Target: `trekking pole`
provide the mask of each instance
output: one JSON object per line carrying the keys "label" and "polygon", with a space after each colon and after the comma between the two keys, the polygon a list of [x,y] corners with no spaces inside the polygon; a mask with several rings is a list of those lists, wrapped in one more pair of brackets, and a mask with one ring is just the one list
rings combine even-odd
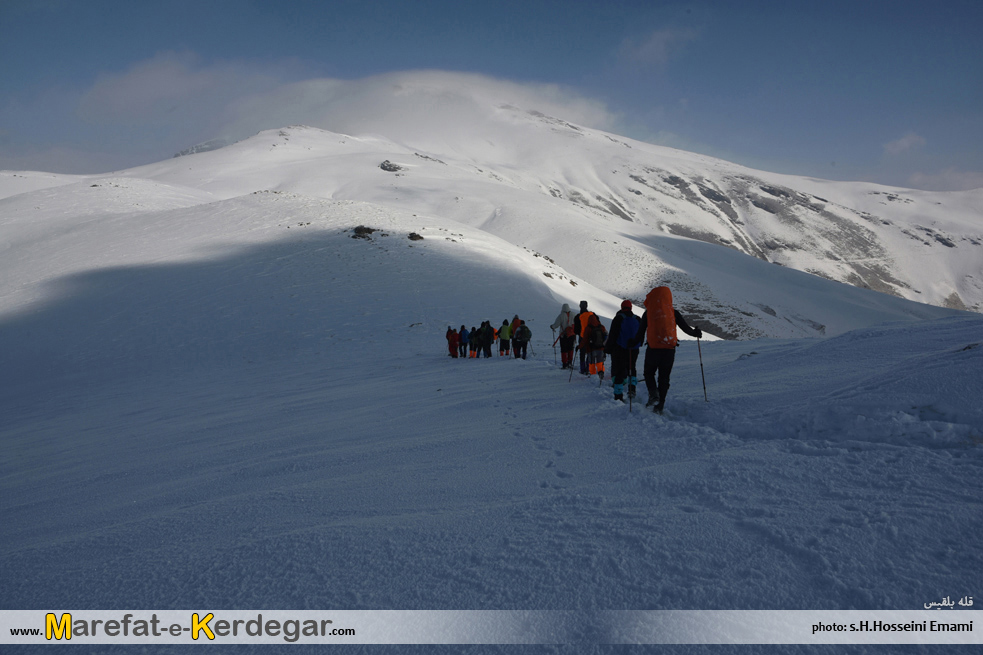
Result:
{"label": "trekking pole", "polygon": [[[571,362],[570,371],[570,375],[568,381],[568,382],[572,382],[573,366]],[[579,347],[578,345],[575,349],[575,355],[578,350],[579,352]]]}
{"label": "trekking pole", "polygon": [[701,376],[703,380],[703,384],[705,395],[705,401],[708,402],[704,371],[702,359],[702,354],[700,344],[700,340],[698,337],[698,348],[699,356],[701,371]]}
{"label": "trekking pole", "polygon": [[[553,342],[554,358],[554,365],[556,365],[556,340],[555,338]],[[554,338],[555,336],[555,329],[551,328]]]}

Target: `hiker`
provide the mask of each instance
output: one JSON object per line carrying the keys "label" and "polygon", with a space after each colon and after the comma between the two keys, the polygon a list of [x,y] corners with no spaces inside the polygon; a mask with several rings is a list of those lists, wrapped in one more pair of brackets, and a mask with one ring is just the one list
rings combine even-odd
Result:
{"label": "hiker", "polygon": [[469,358],[477,358],[479,346],[479,334],[477,329],[472,325],[468,338],[469,354]]}
{"label": "hiker", "polygon": [[459,342],[459,334],[448,325],[446,336],[448,342],[449,354],[452,358],[458,358]]}
{"label": "hiker", "polygon": [[497,333],[490,323],[490,321],[485,321],[482,323],[481,336],[482,350],[485,358],[491,358],[492,356],[491,349]]}
{"label": "hiker", "polygon": [[466,358],[469,347],[469,332],[464,324],[462,325],[459,332],[459,354],[461,358]]}
{"label": "hiker", "polygon": [[473,344],[475,348],[475,356],[476,358],[481,356],[482,345],[483,343],[482,338],[483,324],[480,324],[479,328],[473,329],[470,337]]}
{"label": "hiker", "polygon": [[512,334],[511,328],[507,319],[505,319],[498,331],[498,337],[500,342],[499,351],[501,356],[506,356],[510,355],[510,342]]}
{"label": "hiker", "polygon": [[524,320],[520,320],[519,324],[513,336],[513,351],[516,359],[526,359],[527,346],[531,338],[531,331],[526,325]]}
{"label": "hiker", "polygon": [[628,396],[632,399],[635,395],[637,383],[636,361],[638,357],[640,344],[632,345],[640,329],[641,321],[632,313],[632,304],[630,300],[624,300],[621,305],[621,309],[613,319],[605,350],[607,354],[611,355],[614,399],[624,402],[624,386],[626,379],[628,383]]}
{"label": "hiker", "polygon": [[676,329],[677,325],[687,334],[698,339],[703,337],[700,328],[691,328],[678,311],[673,308],[671,290],[664,285],[651,290],[645,300],[646,310],[643,314],[638,334],[634,342],[640,345],[643,338],[648,339],[644,364],[644,378],[649,396],[646,406],[653,406],[653,412],[662,413],[670,383],[670,376],[678,343]]}
{"label": "hiker", "polygon": [[564,369],[572,367],[573,357],[576,338],[576,332],[574,326],[574,316],[568,304],[563,304],[560,313],[554,322],[550,327],[554,330],[559,330],[559,335],[557,338],[560,343],[562,368]]}
{"label": "hiker", "polygon": [[521,321],[516,313],[510,323],[510,331],[512,336],[513,342],[512,344],[513,348],[513,357],[516,357],[515,353],[514,342],[515,337],[517,330],[521,323]]}
{"label": "hiker", "polygon": [[580,301],[580,312],[574,317],[574,326],[579,340],[578,344],[580,364],[580,373],[583,375],[588,375],[588,365],[586,359],[586,343],[588,323],[590,316],[595,316],[593,312],[587,310],[588,305],[587,301]]}
{"label": "hiker", "polygon": [[588,365],[589,375],[597,374],[602,382],[605,374],[605,352],[604,347],[608,337],[607,331],[596,315],[591,313],[588,322],[586,339],[584,340],[586,352],[586,358]]}

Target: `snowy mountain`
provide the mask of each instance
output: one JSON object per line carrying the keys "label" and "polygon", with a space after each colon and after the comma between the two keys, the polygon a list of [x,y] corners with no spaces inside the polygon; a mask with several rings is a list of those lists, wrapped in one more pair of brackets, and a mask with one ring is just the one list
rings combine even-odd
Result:
{"label": "snowy mountain", "polygon": [[[483,95],[434,104],[435,90],[402,85],[398,97],[353,104],[345,126],[280,128],[213,150],[107,175],[71,176],[32,172],[0,172],[0,396],[0,585],[5,609],[35,608],[652,609],[920,609],[938,598],[972,596],[983,582],[980,550],[983,316],[939,304],[981,308],[980,192],[933,194],[766,174],[588,129],[510,100],[478,103]],[[623,296],[639,300],[652,285],[668,282],[689,321],[726,340],[681,341],[665,416],[615,402],[608,382],[557,370],[549,327],[562,304],[587,300],[608,325]],[[446,355],[445,328],[508,320],[518,313],[534,332],[530,359],[452,359]],[[576,652],[607,652],[595,634]]]}
{"label": "snowy mountain", "polygon": [[[294,103],[325,103],[324,116],[317,126],[338,133],[376,137],[355,139],[294,132],[292,148],[287,136],[268,131],[261,140],[267,149],[281,148],[274,161],[293,160],[292,180],[308,195],[394,204],[462,221],[553,256],[535,229],[553,221],[550,232],[600,223],[623,238],[639,241],[651,234],[674,234],[723,245],[757,258],[831,279],[929,304],[983,310],[983,226],[983,189],[960,193],[932,193],[855,183],[840,183],[761,172],[702,156],[631,140],[554,117],[569,114],[588,120],[592,111],[521,94],[521,90],[465,75],[417,72],[385,76],[382,83],[345,86],[342,91],[290,98]],[[332,169],[330,163],[348,156],[373,158],[374,153],[405,167],[400,180],[381,184],[359,164]],[[581,253],[559,264],[584,277],[574,262],[600,258],[617,260],[617,253],[603,250]],[[601,285],[613,294],[633,296],[639,291],[628,281]],[[299,174],[305,158],[311,164],[308,175]],[[270,167],[258,156],[256,170]],[[293,190],[285,179],[278,190]],[[407,189],[401,196],[390,192],[397,187]]]}
{"label": "snowy mountain", "polygon": [[[198,204],[244,198],[255,192],[278,192],[282,197],[357,202],[419,219],[405,224],[405,232],[441,228],[469,234],[458,242],[464,258],[469,256],[471,231],[500,238],[516,250],[540,255],[541,271],[557,280],[596,287],[616,309],[618,298],[641,299],[653,285],[669,283],[681,308],[710,320],[712,333],[725,337],[828,335],[894,318],[937,316],[930,309],[816,283],[823,278],[939,307],[983,310],[983,190],[957,193],[933,193],[771,174],[582,127],[539,111],[502,102],[464,79],[454,88],[444,78],[399,77],[390,94],[355,95],[333,121],[362,135],[353,136],[311,127],[293,127],[267,131],[233,145],[105,176],[47,178],[64,188],[24,195],[39,184],[37,175],[4,173],[0,194],[11,196],[2,209],[9,217],[36,202],[98,207],[102,197],[116,208],[156,206],[159,200],[146,197],[151,184],[167,197],[195,198]],[[579,290],[574,289],[554,296],[580,300]]]}

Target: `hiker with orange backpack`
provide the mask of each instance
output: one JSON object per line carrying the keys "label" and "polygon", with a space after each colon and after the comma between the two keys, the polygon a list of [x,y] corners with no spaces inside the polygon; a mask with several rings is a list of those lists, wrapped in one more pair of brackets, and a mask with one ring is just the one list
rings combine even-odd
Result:
{"label": "hiker with orange backpack", "polygon": [[634,343],[640,345],[643,339],[647,340],[644,368],[644,378],[649,396],[646,406],[653,406],[653,412],[662,413],[670,383],[670,376],[678,343],[676,330],[677,326],[690,336],[700,339],[702,335],[700,328],[691,328],[678,311],[673,308],[671,290],[664,285],[651,290],[645,300],[646,311],[642,315],[640,328]]}
{"label": "hiker with orange backpack", "polygon": [[588,305],[587,301],[580,301],[580,312],[574,317],[574,328],[579,338],[578,347],[580,354],[580,373],[583,375],[589,375],[589,370],[587,360],[587,353],[586,342],[588,331],[588,325],[590,317],[596,315],[588,309]]}

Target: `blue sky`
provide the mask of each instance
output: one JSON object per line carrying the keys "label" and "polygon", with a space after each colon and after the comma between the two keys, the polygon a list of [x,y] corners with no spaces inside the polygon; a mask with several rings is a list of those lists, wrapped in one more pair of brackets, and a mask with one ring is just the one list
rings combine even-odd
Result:
{"label": "blue sky", "polygon": [[394,71],[430,69],[476,73],[523,84],[551,84],[605,107],[607,129],[635,138],[699,152],[770,171],[941,190],[983,188],[983,2],[972,0],[842,2],[838,0],[701,2],[617,1],[432,2],[171,0],[167,2],[88,0],[0,0],[0,168],[79,172],[101,172],[164,159],[183,148],[219,135],[233,108],[291,83],[321,78],[355,80]]}

